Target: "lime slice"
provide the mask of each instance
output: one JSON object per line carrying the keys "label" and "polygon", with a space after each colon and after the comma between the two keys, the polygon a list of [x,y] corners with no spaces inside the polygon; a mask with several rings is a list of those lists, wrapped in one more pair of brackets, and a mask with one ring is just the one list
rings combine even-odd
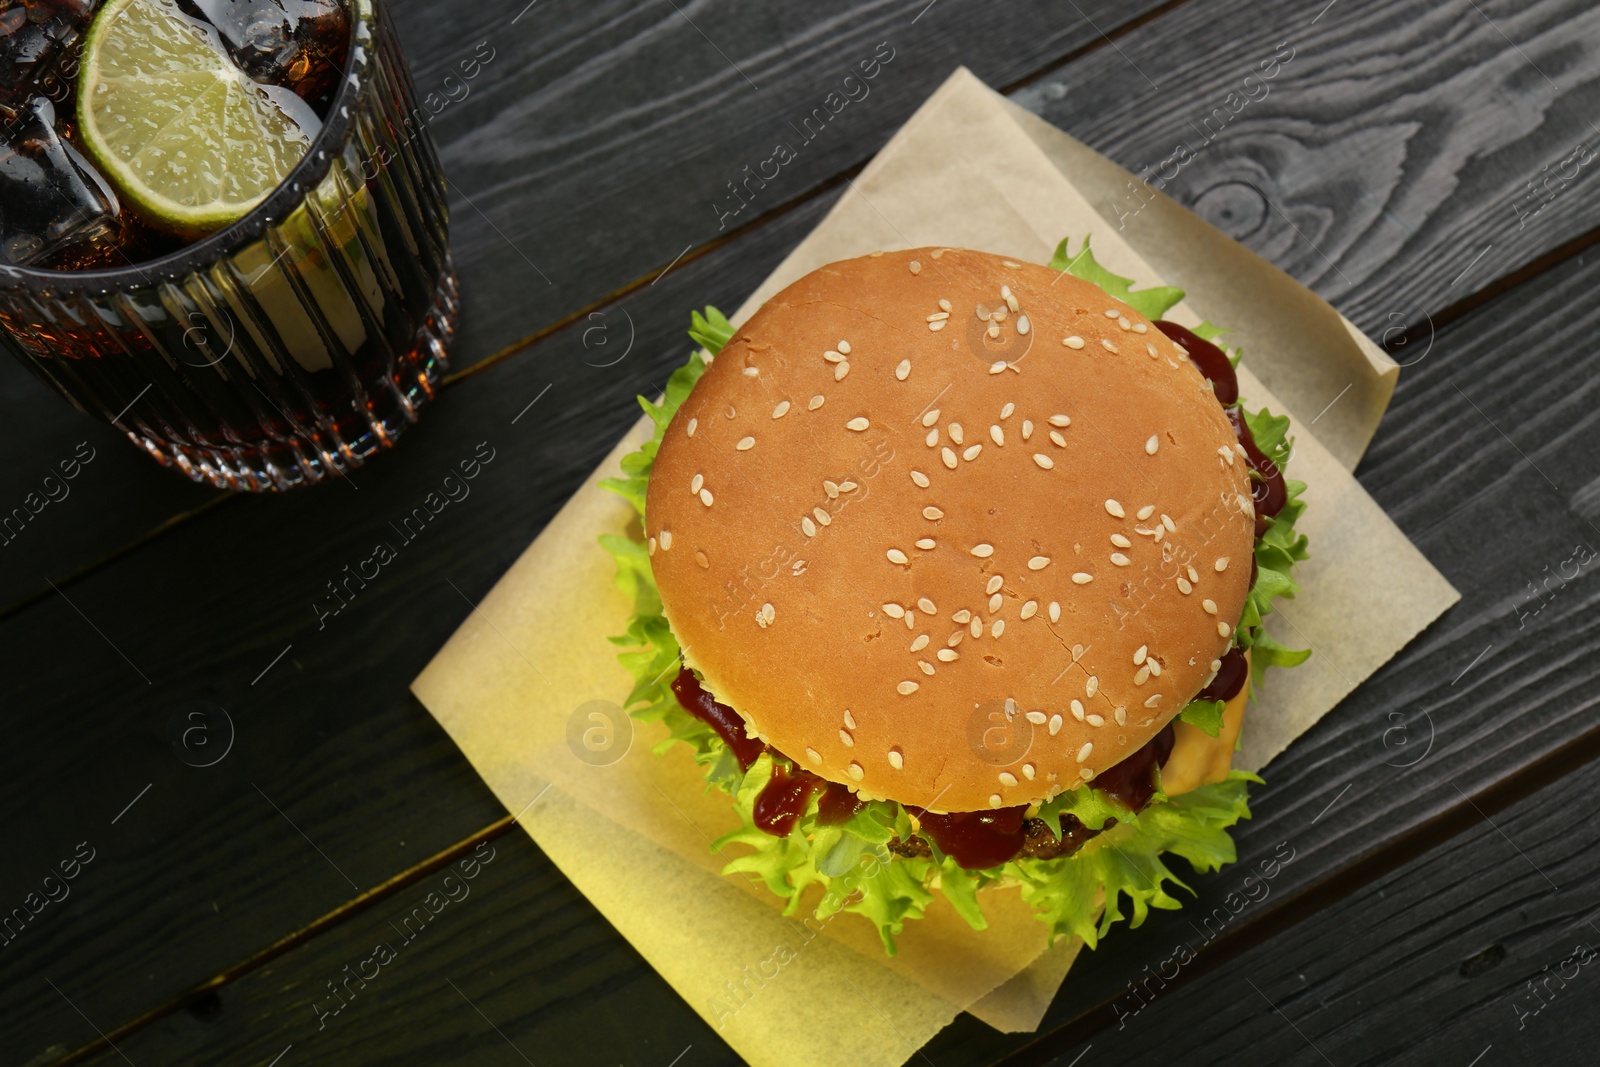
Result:
{"label": "lime slice", "polygon": [[150,221],[190,235],[212,231],[236,221],[266,197],[304,156],[320,124],[309,106],[287,90],[256,84],[233,64],[215,30],[185,16],[172,0],[111,0],[96,14],[82,50],[78,112],[82,143],[107,178]]}

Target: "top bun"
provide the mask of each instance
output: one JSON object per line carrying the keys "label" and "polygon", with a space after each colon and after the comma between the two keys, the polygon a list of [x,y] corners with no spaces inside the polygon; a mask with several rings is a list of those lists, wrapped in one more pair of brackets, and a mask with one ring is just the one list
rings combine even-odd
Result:
{"label": "top bun", "polygon": [[1221,405],[1186,353],[1128,306],[1069,274],[969,250],[924,248],[836,262],[806,275],[765,304],[723,348],[669,425],[650,476],[645,527],[667,619],[707,689],[746,719],[751,733],[813,772],[863,794],[941,812],[1024,805],[1076,787],[1144,746],[1202,688],[1230,643],[1249,585],[1255,523],[1246,466]]}

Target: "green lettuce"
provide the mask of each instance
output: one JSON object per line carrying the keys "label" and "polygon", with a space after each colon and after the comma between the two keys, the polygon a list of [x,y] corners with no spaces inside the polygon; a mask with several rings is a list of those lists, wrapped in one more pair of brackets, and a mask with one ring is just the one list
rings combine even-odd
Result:
{"label": "green lettuce", "polygon": [[[1017,859],[987,870],[967,870],[925,838],[930,856],[905,856],[890,847],[919,835],[912,815],[896,802],[871,801],[843,824],[823,826],[818,821],[819,794],[814,794],[790,833],[779,838],[755,826],[754,804],[776,770],[772,755],[764,754],[746,771],[711,728],[682,709],[670,687],[681,665],[679,646],[666,621],[645,545],[633,536],[605,535],[600,541],[617,562],[616,581],[635,607],[626,631],[610,639],[623,649],[618,658],[636,680],[626,706],[637,720],[664,723],[669,733],[655,751],[680,743],[688,746],[710,787],[727,792],[741,824],[711,846],[730,856],[723,873],[753,877],[785,902],[785,915],[808,907],[819,921],[845,910],[862,916],[876,927],[886,953],[895,954],[895,937],[941,893],[972,927],[986,928],[978,891],[993,885],[1015,885],[1055,936],[1079,936],[1092,948],[1119,920],[1138,927],[1151,910],[1181,907],[1171,889],[1189,889],[1161,859],[1164,852],[1178,855],[1203,874],[1237,858],[1227,829],[1249,816],[1248,784],[1262,779],[1241,772],[1173,798],[1160,793],[1138,814],[1088,785],[1040,803],[1036,813],[1059,839],[1064,815],[1099,833],[1071,855],[1050,859]],[[1292,528],[1304,508],[1302,483],[1289,482],[1289,502],[1256,545],[1258,573],[1237,631],[1240,645],[1253,649],[1253,680],[1270,665],[1293,666],[1309,655],[1277,645],[1259,627],[1276,597],[1294,595],[1291,566],[1306,556],[1306,539]],[[628,500],[643,520],[650,473],[665,430],[708,364],[698,353],[668,379],[661,401],[639,400],[656,429],[652,439],[622,459],[622,477],[604,479],[600,485]],[[1076,255],[1063,240],[1050,264],[1094,283],[1154,321],[1184,297],[1181,290],[1165,286],[1140,290],[1094,261],[1087,236]],[[1282,465],[1292,450],[1285,418],[1247,411],[1244,416],[1263,451]],[[693,313],[689,336],[714,357],[731,337],[735,328],[717,309]],[[1224,703],[1195,701],[1180,716],[1216,737]],[[1210,340],[1224,332],[1206,323],[1195,332]]]}

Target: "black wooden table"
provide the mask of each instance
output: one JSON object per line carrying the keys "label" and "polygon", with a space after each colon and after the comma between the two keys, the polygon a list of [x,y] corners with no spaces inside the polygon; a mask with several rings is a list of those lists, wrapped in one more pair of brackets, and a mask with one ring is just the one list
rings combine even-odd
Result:
{"label": "black wooden table", "polygon": [[[11,363],[0,365],[0,511],[11,513],[63,459],[86,459],[69,489],[1,542],[0,914],[38,902],[0,936],[0,1061],[9,1064],[712,1064],[737,1058],[530,843],[406,685],[635,418],[634,394],[653,391],[685,356],[689,309],[736,305],[826,211],[849,177],[958,64],[1130,169],[1156,174],[1183,144],[1190,155],[1166,191],[1315,289],[1407,366],[1359,479],[1464,596],[1462,601],[1271,765],[1239,841],[1240,865],[1195,882],[1199,899],[1081,957],[1038,1034],[1003,1036],[964,1016],[911,1059],[930,1064],[1291,1063],[1594,1063],[1600,918],[1596,918],[1600,559],[1600,266],[1589,251],[1600,229],[1600,11],[1588,0],[1154,0],[818,2],[492,0],[476,5],[390,0],[421,94],[440,90],[463,58],[493,56],[432,122],[448,175],[466,312],[449,388],[397,451],[330,485],[277,497],[224,497],[157,468],[108,428],[73,412]],[[312,606],[323,587],[485,441],[497,456],[471,489],[336,617],[319,622]],[[735,216],[725,188],[884,41],[894,53],[871,88]],[[472,888],[334,1016],[330,992],[418,902],[474,855]],[[1243,878],[1269,856],[1293,858],[1241,904]],[[65,864],[77,875],[45,899],[43,877]],[[1275,78],[1244,80],[1275,55]]]}

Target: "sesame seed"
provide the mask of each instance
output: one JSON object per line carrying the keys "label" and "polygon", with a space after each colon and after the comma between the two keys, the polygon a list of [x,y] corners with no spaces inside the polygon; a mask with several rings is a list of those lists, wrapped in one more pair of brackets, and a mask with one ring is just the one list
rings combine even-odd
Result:
{"label": "sesame seed", "polygon": [[1002,619],[997,619],[992,623],[991,630],[991,636],[997,638],[1001,636],[1005,628],[1005,621]]}
{"label": "sesame seed", "polygon": [[1086,695],[1091,698],[1096,695],[1099,689],[1099,684],[1097,676],[1091,674],[1086,681]]}
{"label": "sesame seed", "polygon": [[1041,570],[1048,566],[1051,562],[1050,557],[1040,555],[1031,557],[1028,562],[1029,569],[1034,571]]}
{"label": "sesame seed", "polygon": [[1125,316],[1119,316],[1117,320],[1120,327],[1125,331],[1131,329],[1131,321]]}
{"label": "sesame seed", "polygon": [[1182,594],[1189,595],[1193,590],[1193,585],[1186,578],[1180,577],[1175,581]]}
{"label": "sesame seed", "polygon": [[1135,666],[1139,665],[1145,662],[1148,654],[1148,646],[1143,644],[1133,653],[1132,661]]}
{"label": "sesame seed", "polygon": [[909,559],[903,551],[897,548],[892,548],[887,551],[886,555],[890,562],[902,565],[909,563]]}
{"label": "sesame seed", "polygon": [[659,537],[660,547],[664,550],[670,550],[673,539],[673,533],[669,530],[661,530]]}
{"label": "sesame seed", "polygon": [[1000,334],[1000,327],[996,324],[991,324],[986,331],[987,335],[992,338],[998,338]]}
{"label": "sesame seed", "polygon": [[1075,572],[1072,576],[1073,583],[1079,585],[1086,585],[1093,581],[1093,575],[1087,572]]}
{"label": "sesame seed", "polygon": [[751,377],[758,377],[760,373],[759,369],[754,366],[748,366],[743,369],[743,375]]}
{"label": "sesame seed", "polygon": [[982,634],[982,621],[975,617],[970,620],[968,633],[974,638],[979,638]]}
{"label": "sesame seed", "polygon": [[1218,621],[1217,627],[1218,635],[1225,638],[1231,635],[1231,627],[1227,623]]}
{"label": "sesame seed", "polygon": [[851,761],[847,767],[847,773],[850,778],[855,781],[861,781],[864,777],[864,769],[861,764],[855,761]]}
{"label": "sesame seed", "polygon": [[945,328],[946,322],[943,320],[928,323],[928,329],[932,332],[938,332]]}
{"label": "sesame seed", "polygon": [[1022,438],[1025,442],[1030,439],[1033,431],[1033,424],[1030,420],[1024,419],[1022,426]]}
{"label": "sesame seed", "polygon": [[900,605],[895,603],[886,603],[882,605],[882,610],[891,617],[898,619],[904,617],[905,613],[905,609]]}
{"label": "sesame seed", "polygon": [[840,729],[838,733],[841,743],[848,747],[853,747],[854,741],[853,737],[846,729]]}
{"label": "sesame seed", "polygon": [[1025,714],[1025,718],[1031,723],[1037,725],[1043,725],[1046,721],[1046,715],[1040,711],[1030,711]]}
{"label": "sesame seed", "polygon": [[921,423],[924,428],[934,426],[938,419],[940,414],[940,409],[935,408],[927,412],[922,416]]}
{"label": "sesame seed", "polygon": [[1118,353],[1119,351],[1115,345],[1109,339],[1101,339],[1100,342],[1103,348],[1113,353]]}
{"label": "sesame seed", "polygon": [[924,508],[922,513],[925,518],[931,521],[936,521],[943,518],[944,512],[940,509],[931,505]]}
{"label": "sesame seed", "polygon": [[[952,306],[949,300],[941,298],[938,302],[938,305],[942,311],[948,312],[952,311]],[[934,258],[938,258],[939,253],[935,252]]]}
{"label": "sesame seed", "polygon": [[1064,414],[1056,414],[1049,417],[1049,422],[1051,426],[1063,428],[1070,426],[1071,422],[1070,417]]}
{"label": "sesame seed", "polygon": [[1054,465],[1053,460],[1048,456],[1041,453],[1034,453],[1032,457],[1037,466],[1043,469],[1052,469]]}
{"label": "sesame seed", "polygon": [[736,449],[741,451],[748,450],[754,447],[755,441],[754,436],[746,436],[738,441],[736,445]]}
{"label": "sesame seed", "polygon": [[910,476],[914,483],[923,488],[927,488],[931,483],[927,476],[921,472],[914,469],[910,471]]}
{"label": "sesame seed", "polygon": [[924,660],[919,660],[918,665],[925,675],[933,676],[935,672],[933,665]]}
{"label": "sesame seed", "polygon": [[1003,420],[1008,419],[1014,413],[1015,407],[1014,403],[1008,402],[1001,408],[1000,417]]}
{"label": "sesame seed", "polygon": [[775,407],[772,414],[772,419],[778,419],[783,417],[790,409],[790,402],[785,400],[778,403]]}
{"label": "sesame seed", "polygon": [[1107,512],[1114,517],[1119,518],[1125,518],[1125,512],[1121,504],[1114,499],[1107,499],[1104,506]]}
{"label": "sesame seed", "polygon": [[925,550],[931,550],[936,547],[936,541],[932,538],[920,538],[915,543],[918,548]]}
{"label": "sesame seed", "polygon": [[803,531],[807,537],[811,537],[815,535],[817,531],[817,527],[810,517],[803,516],[801,520],[801,526]]}
{"label": "sesame seed", "polygon": [[1077,699],[1070,700],[1070,710],[1075,720],[1079,721],[1083,721],[1085,717],[1083,704]]}
{"label": "sesame seed", "polygon": [[1176,526],[1174,520],[1168,515],[1164,513],[1160,516],[1162,525],[1170,532],[1176,532]]}
{"label": "sesame seed", "polygon": [[993,594],[999,591],[1003,586],[1003,576],[998,574],[992,576],[986,584],[986,593]]}
{"label": "sesame seed", "polygon": [[1108,309],[1103,313],[1107,318],[1114,319],[1118,318],[1120,316],[1120,312],[1115,309]]}
{"label": "sesame seed", "polygon": [[1091,781],[1095,776],[1095,772],[1091,769],[1087,767],[1080,768],[1079,774],[1080,778],[1085,781]]}
{"label": "sesame seed", "polygon": [[1021,269],[1021,264],[1017,262],[1006,259],[1002,261],[1003,265],[1011,269]]}
{"label": "sesame seed", "polygon": [[704,475],[697,473],[691,481],[690,490],[692,495],[697,495],[704,484]]}
{"label": "sesame seed", "polygon": [[697,564],[704,569],[709,568],[709,559],[703,550],[697,550],[694,557]]}
{"label": "sesame seed", "polygon": [[850,367],[848,361],[838,363],[835,368],[834,377],[835,381],[840,381],[848,374]]}
{"label": "sesame seed", "polygon": [[649,537],[647,540],[648,550],[648,554],[652,556],[654,555],[657,549],[657,541],[655,537]]}
{"label": "sesame seed", "polygon": [[997,613],[1003,605],[1003,598],[1002,594],[997,592],[992,595],[988,602],[988,609],[991,614]]}
{"label": "sesame seed", "polygon": [[825,479],[822,484],[826,495],[831,499],[836,499],[840,494],[840,488],[838,484],[830,480]]}
{"label": "sesame seed", "polygon": [[909,262],[909,270],[913,275],[920,273],[921,265],[919,261],[913,260]]}
{"label": "sesame seed", "polygon": [[924,597],[917,600],[917,607],[922,611],[931,615],[937,615],[937,610],[935,604],[928,598]]}
{"label": "sesame seed", "polygon": [[941,459],[944,465],[949,469],[955,469],[958,464],[958,459],[954,451],[947,446],[942,448],[941,453]]}
{"label": "sesame seed", "polygon": [[699,498],[705,507],[711,507],[714,501],[713,495],[709,489],[702,488],[698,494]]}
{"label": "sesame seed", "polygon": [[1226,570],[1229,564],[1230,558],[1225,556],[1219,558],[1215,561],[1214,568],[1216,572],[1222,572]]}
{"label": "sesame seed", "polygon": [[846,424],[847,429],[858,432],[863,431],[869,428],[870,424],[867,418],[858,416],[848,421]]}
{"label": "sesame seed", "polygon": [[998,794],[992,794],[989,798],[989,803],[992,808],[999,808],[1002,804],[1002,797]]}
{"label": "sesame seed", "polygon": [[956,445],[960,445],[964,444],[964,430],[961,424],[957,422],[953,422],[947,427],[947,431],[951,439]]}
{"label": "sesame seed", "polygon": [[812,513],[821,526],[828,526],[831,522],[831,515],[824,509],[819,506],[814,508]]}
{"label": "sesame seed", "polygon": [[688,423],[686,429],[687,436],[692,438],[697,428],[698,422],[697,418],[691,418]]}
{"label": "sesame seed", "polygon": [[1060,616],[1060,607],[1059,602],[1052,601],[1048,607],[1048,617],[1052,623],[1059,622]]}
{"label": "sesame seed", "polygon": [[1073,335],[1064,338],[1062,343],[1067,347],[1075,350],[1083,348],[1085,343],[1081,337]]}
{"label": "sesame seed", "polygon": [[1136,517],[1140,520],[1147,520],[1154,512],[1154,505],[1145,505],[1138,510]]}
{"label": "sesame seed", "polygon": [[926,321],[930,323],[941,322],[949,318],[950,314],[946,311],[940,311],[927,316]]}
{"label": "sesame seed", "polygon": [[1038,604],[1036,600],[1028,600],[1023,606],[1020,612],[1020,618],[1024,620],[1031,618],[1037,613]]}
{"label": "sesame seed", "polygon": [[937,428],[929,430],[925,438],[925,444],[929,447],[933,447],[937,445],[939,438],[939,432]]}
{"label": "sesame seed", "polygon": [[1189,571],[1189,580],[1192,582],[1198,582],[1200,579],[1200,572],[1194,569],[1193,565],[1191,565],[1185,569]]}
{"label": "sesame seed", "polygon": [[1018,780],[1015,775],[1008,772],[1003,771],[998,774],[998,779],[1004,786],[1011,787],[1018,785]]}
{"label": "sesame seed", "polygon": [[828,362],[837,364],[845,360],[843,353],[833,350],[826,350],[824,354],[823,358]]}
{"label": "sesame seed", "polygon": [[958,657],[958,653],[950,648],[939,649],[936,654],[936,658],[943,662],[950,662],[955,661]]}
{"label": "sesame seed", "polygon": [[1159,677],[1162,672],[1160,661],[1152,657],[1147,664],[1151,667],[1152,676]]}
{"label": "sesame seed", "polygon": [[[989,373],[992,375],[1002,373],[1007,367],[1006,361],[1000,360],[992,363],[989,368]],[[994,335],[998,335],[998,330],[992,327],[991,330]]]}
{"label": "sesame seed", "polygon": [[1059,712],[1050,716],[1048,731],[1050,736],[1054,736],[1058,734],[1063,724],[1063,719]]}
{"label": "sesame seed", "polygon": [[992,424],[989,433],[992,441],[998,446],[1004,446],[1004,434],[1002,428],[997,424]]}
{"label": "sesame seed", "polygon": [[1202,601],[1203,610],[1209,614],[1216,615],[1218,610],[1217,606],[1213,600],[1207,598]]}
{"label": "sesame seed", "polygon": [[[965,635],[965,631],[959,630],[950,635],[947,639],[947,645],[952,648],[960,644]],[[955,621],[964,623],[968,620],[964,618]],[[960,613],[968,616],[970,619],[970,613]]]}
{"label": "sesame seed", "polygon": [[813,411],[821,407],[825,401],[825,397],[819,394],[812,397],[808,404],[808,409]]}
{"label": "sesame seed", "polygon": [[1086,716],[1086,720],[1087,724],[1093,727],[1102,727],[1105,723],[1103,716],[1096,714],[1091,714]]}
{"label": "sesame seed", "polygon": [[980,558],[988,558],[992,556],[994,551],[993,546],[987,543],[979,543],[973,547],[970,551],[973,556]]}
{"label": "sesame seed", "polygon": [[903,620],[908,630],[912,630],[915,629],[915,612],[908,609]]}
{"label": "sesame seed", "polygon": [[1050,441],[1059,447],[1066,447],[1066,441],[1063,435],[1057,430],[1052,430],[1049,434]]}
{"label": "sesame seed", "polygon": [[911,369],[911,365],[909,359],[903,359],[897,366],[895,372],[895,376],[898,380],[903,381],[907,379]]}
{"label": "sesame seed", "polygon": [[1150,358],[1157,358],[1158,352],[1154,345],[1147,343],[1146,346],[1147,353]]}
{"label": "sesame seed", "polygon": [[1148,455],[1153,455],[1157,452],[1159,445],[1158,435],[1153,435],[1147,439],[1145,446],[1145,450]]}
{"label": "sesame seed", "polygon": [[841,339],[837,344],[837,349],[841,352],[848,355],[852,350],[851,346],[849,342]]}
{"label": "sesame seed", "polygon": [[1147,665],[1140,668],[1134,677],[1134,681],[1135,685],[1142,686],[1148,680],[1151,675],[1150,667]]}
{"label": "sesame seed", "polygon": [[1027,315],[1019,315],[1016,326],[1018,335],[1028,335],[1030,328],[1030,323]]}
{"label": "sesame seed", "polygon": [[891,748],[887,753],[887,759],[892,768],[896,770],[902,769],[904,761],[902,752],[896,748]]}
{"label": "sesame seed", "polygon": [[965,449],[961,456],[964,460],[969,462],[975,460],[982,450],[982,444],[974,444]]}
{"label": "sesame seed", "polygon": [[1133,327],[1133,332],[1140,334],[1145,334],[1149,328],[1143,323],[1136,323]]}
{"label": "sesame seed", "polygon": [[1113,544],[1120,548],[1127,548],[1131,547],[1131,541],[1124,535],[1119,533],[1111,535],[1110,539]]}
{"label": "sesame seed", "polygon": [[920,689],[917,682],[907,680],[899,683],[896,688],[898,693],[902,695],[909,695]]}
{"label": "sesame seed", "polygon": [[952,621],[961,624],[965,624],[972,618],[972,612],[967,609],[960,609],[952,615]]}
{"label": "sesame seed", "polygon": [[1161,693],[1153,693],[1144,701],[1144,706],[1151,709],[1161,702]]}
{"label": "sesame seed", "polygon": [[1121,567],[1129,566],[1131,562],[1128,556],[1122,553],[1119,552],[1110,554],[1110,561],[1115,565]]}
{"label": "sesame seed", "polygon": [[809,761],[813,763],[821,763],[821,755],[813,748],[806,746],[805,753]]}
{"label": "sesame seed", "polygon": [[1093,751],[1093,746],[1092,742],[1086,742],[1078,751],[1076,757],[1076,762],[1083,763]]}

